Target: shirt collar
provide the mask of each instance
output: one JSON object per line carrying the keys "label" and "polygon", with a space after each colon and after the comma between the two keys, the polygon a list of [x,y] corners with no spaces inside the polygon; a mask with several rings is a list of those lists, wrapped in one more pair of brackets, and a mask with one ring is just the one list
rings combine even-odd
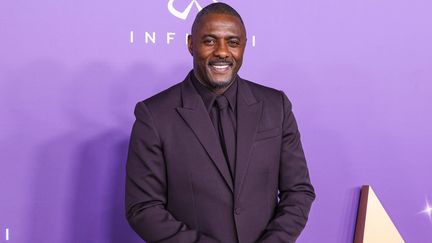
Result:
{"label": "shirt collar", "polygon": [[[193,84],[196,89],[201,97],[208,112],[210,112],[213,105],[218,95],[210,90],[199,81],[198,80],[195,76],[192,70],[190,76]],[[232,84],[222,95],[224,95],[227,99],[229,103],[229,105],[232,111],[236,112],[237,90],[238,76],[236,76],[235,79]]]}

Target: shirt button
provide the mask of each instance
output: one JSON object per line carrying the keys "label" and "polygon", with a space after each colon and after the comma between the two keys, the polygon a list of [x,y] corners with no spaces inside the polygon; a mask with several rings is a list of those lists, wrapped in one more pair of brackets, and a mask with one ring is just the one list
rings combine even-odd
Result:
{"label": "shirt button", "polygon": [[240,214],[240,208],[235,208],[234,211],[235,214],[238,215]]}

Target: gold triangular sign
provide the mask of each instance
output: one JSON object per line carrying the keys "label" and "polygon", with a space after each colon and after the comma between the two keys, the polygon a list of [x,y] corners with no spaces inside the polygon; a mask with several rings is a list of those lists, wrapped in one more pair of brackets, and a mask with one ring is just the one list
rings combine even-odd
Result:
{"label": "gold triangular sign", "polygon": [[354,243],[403,243],[405,242],[382,205],[374,192],[370,186],[366,185],[361,188],[360,204],[358,212]]}

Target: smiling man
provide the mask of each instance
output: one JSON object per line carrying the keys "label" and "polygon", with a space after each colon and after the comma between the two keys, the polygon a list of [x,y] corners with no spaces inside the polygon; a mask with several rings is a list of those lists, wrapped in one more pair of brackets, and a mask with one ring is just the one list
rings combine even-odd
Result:
{"label": "smiling man", "polygon": [[193,69],[182,82],[137,104],[135,111],[136,120],[132,130],[127,165],[126,188],[126,216],[133,229],[147,242],[178,242],[182,243],[203,242],[242,243],[265,242],[295,242],[305,225],[315,194],[311,184],[299,133],[289,100],[283,92],[242,79],[237,74],[241,66],[246,43],[246,28],[240,16],[230,5],[215,2],[199,12],[192,27],[192,34],[188,39],[188,48],[193,58]]}
{"label": "smiling man", "polygon": [[211,6],[225,6],[221,3],[210,6],[202,11],[198,16],[192,27],[192,34],[188,38],[188,48],[193,57],[194,63],[194,75],[200,82],[203,85],[211,91],[215,91],[218,94],[222,94],[235,80],[237,73],[241,66],[246,43],[246,32],[242,21],[239,16],[227,14],[208,13],[208,9],[212,10]]}

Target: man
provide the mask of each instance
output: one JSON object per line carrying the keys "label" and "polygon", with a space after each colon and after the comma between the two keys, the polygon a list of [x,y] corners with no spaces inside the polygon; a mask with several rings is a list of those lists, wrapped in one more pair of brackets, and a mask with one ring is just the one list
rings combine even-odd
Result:
{"label": "man", "polygon": [[295,242],[306,223],[310,207],[315,195],[310,181],[297,127],[288,99],[283,92],[241,79],[237,74],[241,66],[246,42],[246,30],[240,15],[231,7],[223,3],[214,3],[204,8],[197,16],[192,27],[192,34],[188,39],[188,48],[193,58],[194,67],[185,80],[164,91],[137,104],[135,109],[136,121],[133,127],[127,164],[126,193],[126,214],[131,227],[147,242],[178,242],[182,243],[203,242],[243,243],[262,242]]}

